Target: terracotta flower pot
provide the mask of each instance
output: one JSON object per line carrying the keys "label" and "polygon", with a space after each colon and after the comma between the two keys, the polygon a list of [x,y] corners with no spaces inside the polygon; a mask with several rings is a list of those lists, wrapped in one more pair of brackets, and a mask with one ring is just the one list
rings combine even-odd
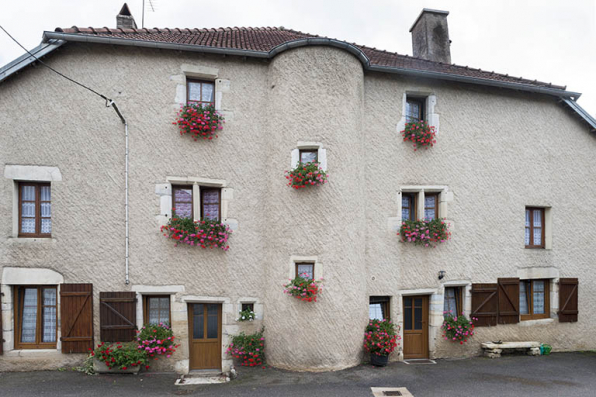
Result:
{"label": "terracotta flower pot", "polygon": [[376,354],[372,353],[371,353],[370,357],[370,361],[372,365],[380,367],[385,367],[388,363],[388,355],[382,355],[380,356]]}

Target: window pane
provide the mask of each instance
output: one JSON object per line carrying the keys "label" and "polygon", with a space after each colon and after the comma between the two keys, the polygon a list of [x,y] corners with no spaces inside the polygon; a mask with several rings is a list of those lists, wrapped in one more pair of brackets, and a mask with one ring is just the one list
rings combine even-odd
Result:
{"label": "window pane", "polygon": [[313,152],[300,152],[300,161],[304,163],[311,162],[317,162],[317,152],[315,151]]}
{"label": "window pane", "polygon": [[41,186],[41,201],[51,201],[51,193],[50,186]]}
{"label": "window pane", "polygon": [[205,204],[203,207],[203,217],[207,219],[216,220],[220,219],[219,218],[219,204]]}
{"label": "window pane", "polygon": [[418,102],[414,102],[408,101],[406,103],[406,122],[415,122],[420,121],[421,110],[420,105]]}
{"label": "window pane", "polygon": [[545,282],[542,280],[533,281],[533,314],[545,314]]}
{"label": "window pane", "polygon": [[383,317],[382,304],[380,303],[374,303],[369,305],[369,319],[373,320],[374,319],[381,320],[385,317]]}
{"label": "window pane", "polygon": [[214,101],[213,97],[214,91],[214,85],[209,83],[203,83],[202,86],[202,99],[200,99],[204,102],[212,102]]}
{"label": "window pane", "polygon": [[542,211],[540,210],[534,210],[533,213],[533,219],[534,227],[541,227],[542,225]]}
{"label": "window pane", "polygon": [[531,212],[530,210],[526,210],[526,227],[530,227],[530,212]]}
{"label": "window pane", "polygon": [[535,227],[533,231],[534,232],[533,239],[533,245],[542,245],[542,230],[541,228],[537,228]]}
{"label": "window pane", "polygon": [[49,202],[42,202],[41,205],[41,216],[44,217],[50,217],[51,215],[51,203]]}
{"label": "window pane", "polygon": [[26,343],[35,343],[36,341],[37,308],[37,288],[26,288],[24,291],[24,296],[22,312],[21,337],[21,342]]}
{"label": "window pane", "polygon": [[215,190],[205,190],[203,194],[203,202],[206,203],[219,203],[219,191]]}
{"label": "window pane", "polygon": [[35,217],[35,202],[22,202],[22,217]]}
{"label": "window pane", "polygon": [[25,201],[35,201],[35,186],[25,186],[25,185],[21,187],[22,200]]}
{"label": "window pane", "polygon": [[530,228],[528,227],[526,227],[525,232],[525,245],[530,245]]}
{"label": "window pane", "polygon": [[151,324],[159,324],[160,320],[159,316],[160,312],[159,303],[159,298],[154,298],[152,297],[148,299],[148,322]]}
{"label": "window pane", "polygon": [[207,338],[218,338],[218,331],[219,327],[218,320],[218,304],[208,304],[207,307],[208,314],[207,333]]}
{"label": "window pane", "polygon": [[449,314],[456,315],[458,314],[456,304],[456,299],[455,288],[445,288],[444,305],[444,315],[445,317],[449,315]]}
{"label": "window pane", "polygon": [[404,329],[407,330],[412,330],[412,308],[411,306],[409,307],[406,306],[404,312]]}
{"label": "window pane", "polygon": [[33,218],[22,218],[21,223],[21,232],[24,233],[35,233],[35,219]]}
{"label": "window pane", "polygon": [[520,282],[520,293],[519,297],[520,305],[520,314],[524,315],[525,314],[529,314],[528,307],[527,296],[527,292],[526,288],[527,284],[525,281],[521,281],[523,282]]}
{"label": "window pane", "polygon": [[204,339],[204,304],[193,304],[193,339]]}
{"label": "window pane", "polygon": [[[314,277],[313,270],[314,272],[314,265],[312,264],[299,264],[298,263],[297,268],[298,275],[309,279],[313,279]],[[306,277],[303,275],[306,274]]]}
{"label": "window pane", "polygon": [[193,101],[200,101],[201,99],[201,83],[190,82],[188,85],[189,92],[188,93],[188,100]]}
{"label": "window pane", "polygon": [[[56,307],[43,307],[43,327],[42,342],[56,342]],[[56,290],[52,289],[52,290],[45,289],[44,292],[44,302],[45,300],[46,291],[50,291],[54,293],[53,301],[55,306],[55,294]]]}
{"label": "window pane", "polygon": [[47,233],[47,234],[51,233],[51,219],[45,218],[41,220],[41,233]]}
{"label": "window pane", "polygon": [[422,307],[415,307],[414,312],[414,329],[419,330],[423,329],[422,328]]}
{"label": "window pane", "polygon": [[190,218],[192,215],[192,189],[174,189],[174,206],[176,215],[182,218]]}

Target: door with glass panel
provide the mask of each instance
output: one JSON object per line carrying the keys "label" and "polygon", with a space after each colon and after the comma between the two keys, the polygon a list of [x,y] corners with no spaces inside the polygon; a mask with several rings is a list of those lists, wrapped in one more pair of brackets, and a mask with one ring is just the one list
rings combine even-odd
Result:
{"label": "door with glass panel", "polygon": [[222,308],[221,304],[204,303],[192,303],[188,304],[189,322],[190,365],[190,370],[197,369],[221,369],[222,333]]}
{"label": "door with glass panel", "polygon": [[403,337],[404,359],[417,359],[428,358],[428,332],[429,310],[429,296],[403,296],[404,313],[403,326]]}

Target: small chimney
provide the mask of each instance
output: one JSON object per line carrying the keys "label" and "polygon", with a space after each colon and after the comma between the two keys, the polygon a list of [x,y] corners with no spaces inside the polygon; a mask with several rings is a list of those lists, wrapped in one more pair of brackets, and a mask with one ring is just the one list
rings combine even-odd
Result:
{"label": "small chimney", "polygon": [[412,36],[413,52],[413,56],[431,61],[440,62],[451,64],[450,45],[451,42],[449,38],[447,19],[449,12],[445,11],[424,8],[410,29]]}
{"label": "small chimney", "polygon": [[131,29],[133,28],[136,29],[137,27],[136,23],[129,9],[128,5],[125,2],[116,18],[117,22],[116,28]]}

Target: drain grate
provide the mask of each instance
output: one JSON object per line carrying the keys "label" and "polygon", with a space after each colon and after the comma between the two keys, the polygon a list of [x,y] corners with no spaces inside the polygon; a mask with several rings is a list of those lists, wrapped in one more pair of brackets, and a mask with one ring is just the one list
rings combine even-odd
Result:
{"label": "drain grate", "polygon": [[407,397],[414,397],[405,387],[371,387],[371,390],[374,397],[396,396]]}
{"label": "drain grate", "polygon": [[383,391],[383,396],[403,396],[401,392],[399,391]]}

